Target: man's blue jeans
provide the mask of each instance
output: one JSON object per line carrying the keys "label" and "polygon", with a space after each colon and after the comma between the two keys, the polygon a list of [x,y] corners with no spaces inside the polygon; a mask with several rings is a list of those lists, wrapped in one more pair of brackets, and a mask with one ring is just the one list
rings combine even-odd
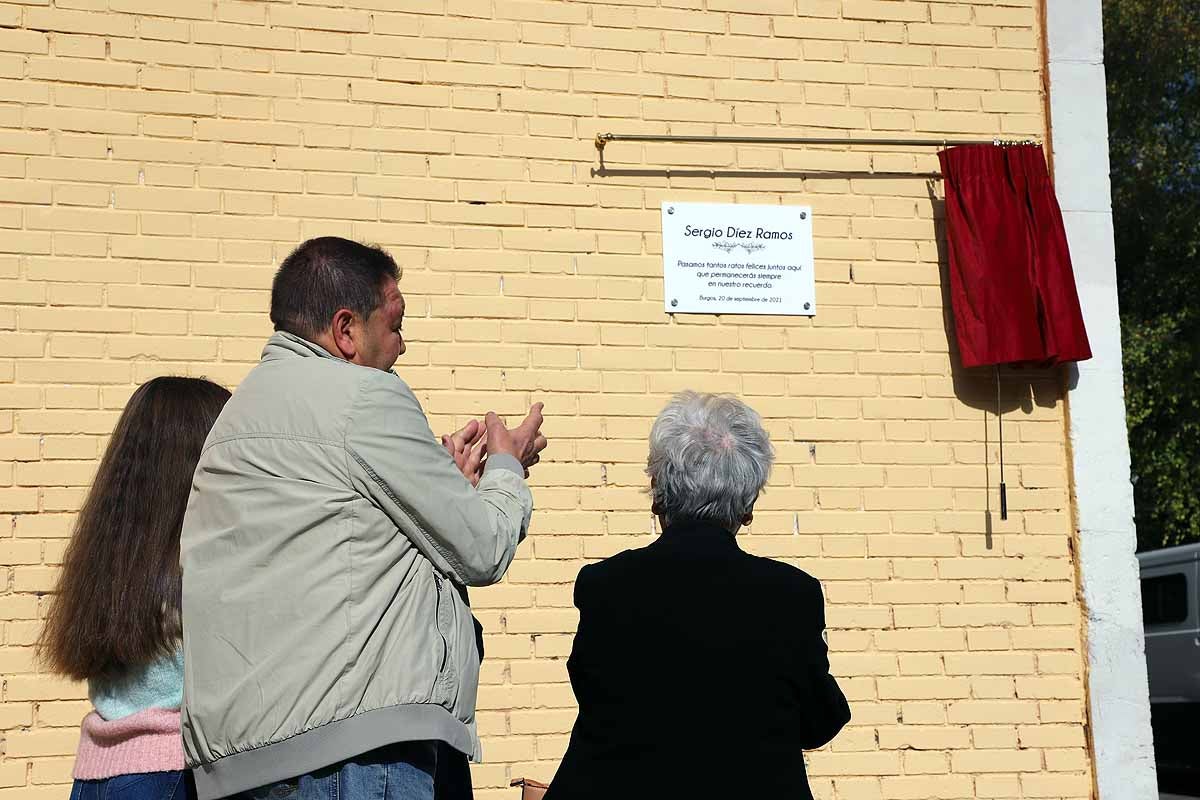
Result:
{"label": "man's blue jeans", "polygon": [[396,743],[299,777],[264,786],[236,796],[236,800],[433,800],[435,774],[437,769],[438,743],[430,741]]}

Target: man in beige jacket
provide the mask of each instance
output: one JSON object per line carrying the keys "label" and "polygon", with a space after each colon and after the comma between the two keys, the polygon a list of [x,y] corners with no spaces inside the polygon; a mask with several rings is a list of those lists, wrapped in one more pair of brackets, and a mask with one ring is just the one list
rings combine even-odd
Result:
{"label": "man in beige jacket", "polygon": [[201,800],[223,797],[363,800],[430,800],[439,759],[458,753],[480,757],[474,717],[480,657],[465,587],[500,581],[529,525],[533,500],[524,478],[545,445],[540,403],[519,426],[509,430],[493,412],[438,442],[412,390],[390,369],[405,348],[401,331],[404,309],[396,264],[385,251],[329,236],[305,242],[283,262],[273,284],[270,315],[277,331],[220,416],[205,445],[195,476],[181,539],[185,666],[183,729],[185,753]]}

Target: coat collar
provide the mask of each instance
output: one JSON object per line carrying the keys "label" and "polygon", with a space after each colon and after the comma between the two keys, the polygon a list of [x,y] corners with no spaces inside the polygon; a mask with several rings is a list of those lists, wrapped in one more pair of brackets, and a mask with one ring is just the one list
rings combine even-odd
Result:
{"label": "coat collar", "polygon": [[[328,359],[364,369],[373,369],[355,364],[345,359],[334,355],[319,345],[300,337],[285,331],[277,331],[269,339],[265,346],[261,356],[261,363],[299,357],[314,357]],[[397,375],[394,369],[386,371],[389,375]]]}
{"label": "coat collar", "polygon": [[671,546],[717,548],[731,548],[739,549],[735,535],[720,525],[704,520],[687,519],[675,521],[663,531],[659,540]]}
{"label": "coat collar", "polygon": [[339,360],[344,360],[333,355],[319,345],[288,332],[282,331],[277,331],[270,338],[265,346],[261,357],[264,362],[293,357],[316,357]]}

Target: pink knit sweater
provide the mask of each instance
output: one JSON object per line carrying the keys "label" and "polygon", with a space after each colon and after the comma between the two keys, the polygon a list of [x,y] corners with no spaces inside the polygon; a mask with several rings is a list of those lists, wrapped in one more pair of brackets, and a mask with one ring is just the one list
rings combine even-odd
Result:
{"label": "pink knit sweater", "polygon": [[150,708],[125,717],[107,722],[95,712],[89,713],[83,720],[80,741],[75,763],[74,778],[86,780],[99,779],[128,774],[180,770],[184,768],[181,732],[181,718],[179,709]]}

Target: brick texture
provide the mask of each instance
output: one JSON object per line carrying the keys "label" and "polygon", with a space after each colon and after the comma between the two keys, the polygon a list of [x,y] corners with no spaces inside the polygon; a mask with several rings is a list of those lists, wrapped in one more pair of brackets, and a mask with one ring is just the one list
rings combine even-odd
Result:
{"label": "brick texture", "polygon": [[[592,137],[602,133],[1044,136],[1037,4],[1031,0],[974,3],[763,0],[556,2],[549,0],[275,3],[125,0],[0,3],[0,340],[0,798],[64,797],[85,688],[43,674],[31,654],[67,536],[109,431],[134,385],[159,374],[204,375],[233,387],[252,365],[270,328],[266,311],[272,269],[301,238],[328,233],[386,245],[403,265],[410,348],[399,366],[442,431],[493,407],[512,415],[543,399],[552,446],[533,476],[538,512],[506,582],[473,595],[488,638],[478,716],[487,759],[475,773],[480,800],[511,798],[510,777],[551,777],[575,715],[564,666],[576,620],[570,586],[581,564],[648,541],[654,533],[641,473],[652,415],[676,389],[737,391],[764,414],[780,459],[744,547],[803,566],[825,582],[833,668],[852,699],[855,721],[830,747],[807,756],[819,798],[1088,798],[1091,792],[1060,384],[1054,374],[1031,371],[1005,385],[1010,520],[998,520],[992,377],[953,370],[939,266],[942,209],[932,150],[610,144],[601,173]],[[811,204],[815,208],[818,317],[669,317],[663,313],[657,206],[663,199]]]}

